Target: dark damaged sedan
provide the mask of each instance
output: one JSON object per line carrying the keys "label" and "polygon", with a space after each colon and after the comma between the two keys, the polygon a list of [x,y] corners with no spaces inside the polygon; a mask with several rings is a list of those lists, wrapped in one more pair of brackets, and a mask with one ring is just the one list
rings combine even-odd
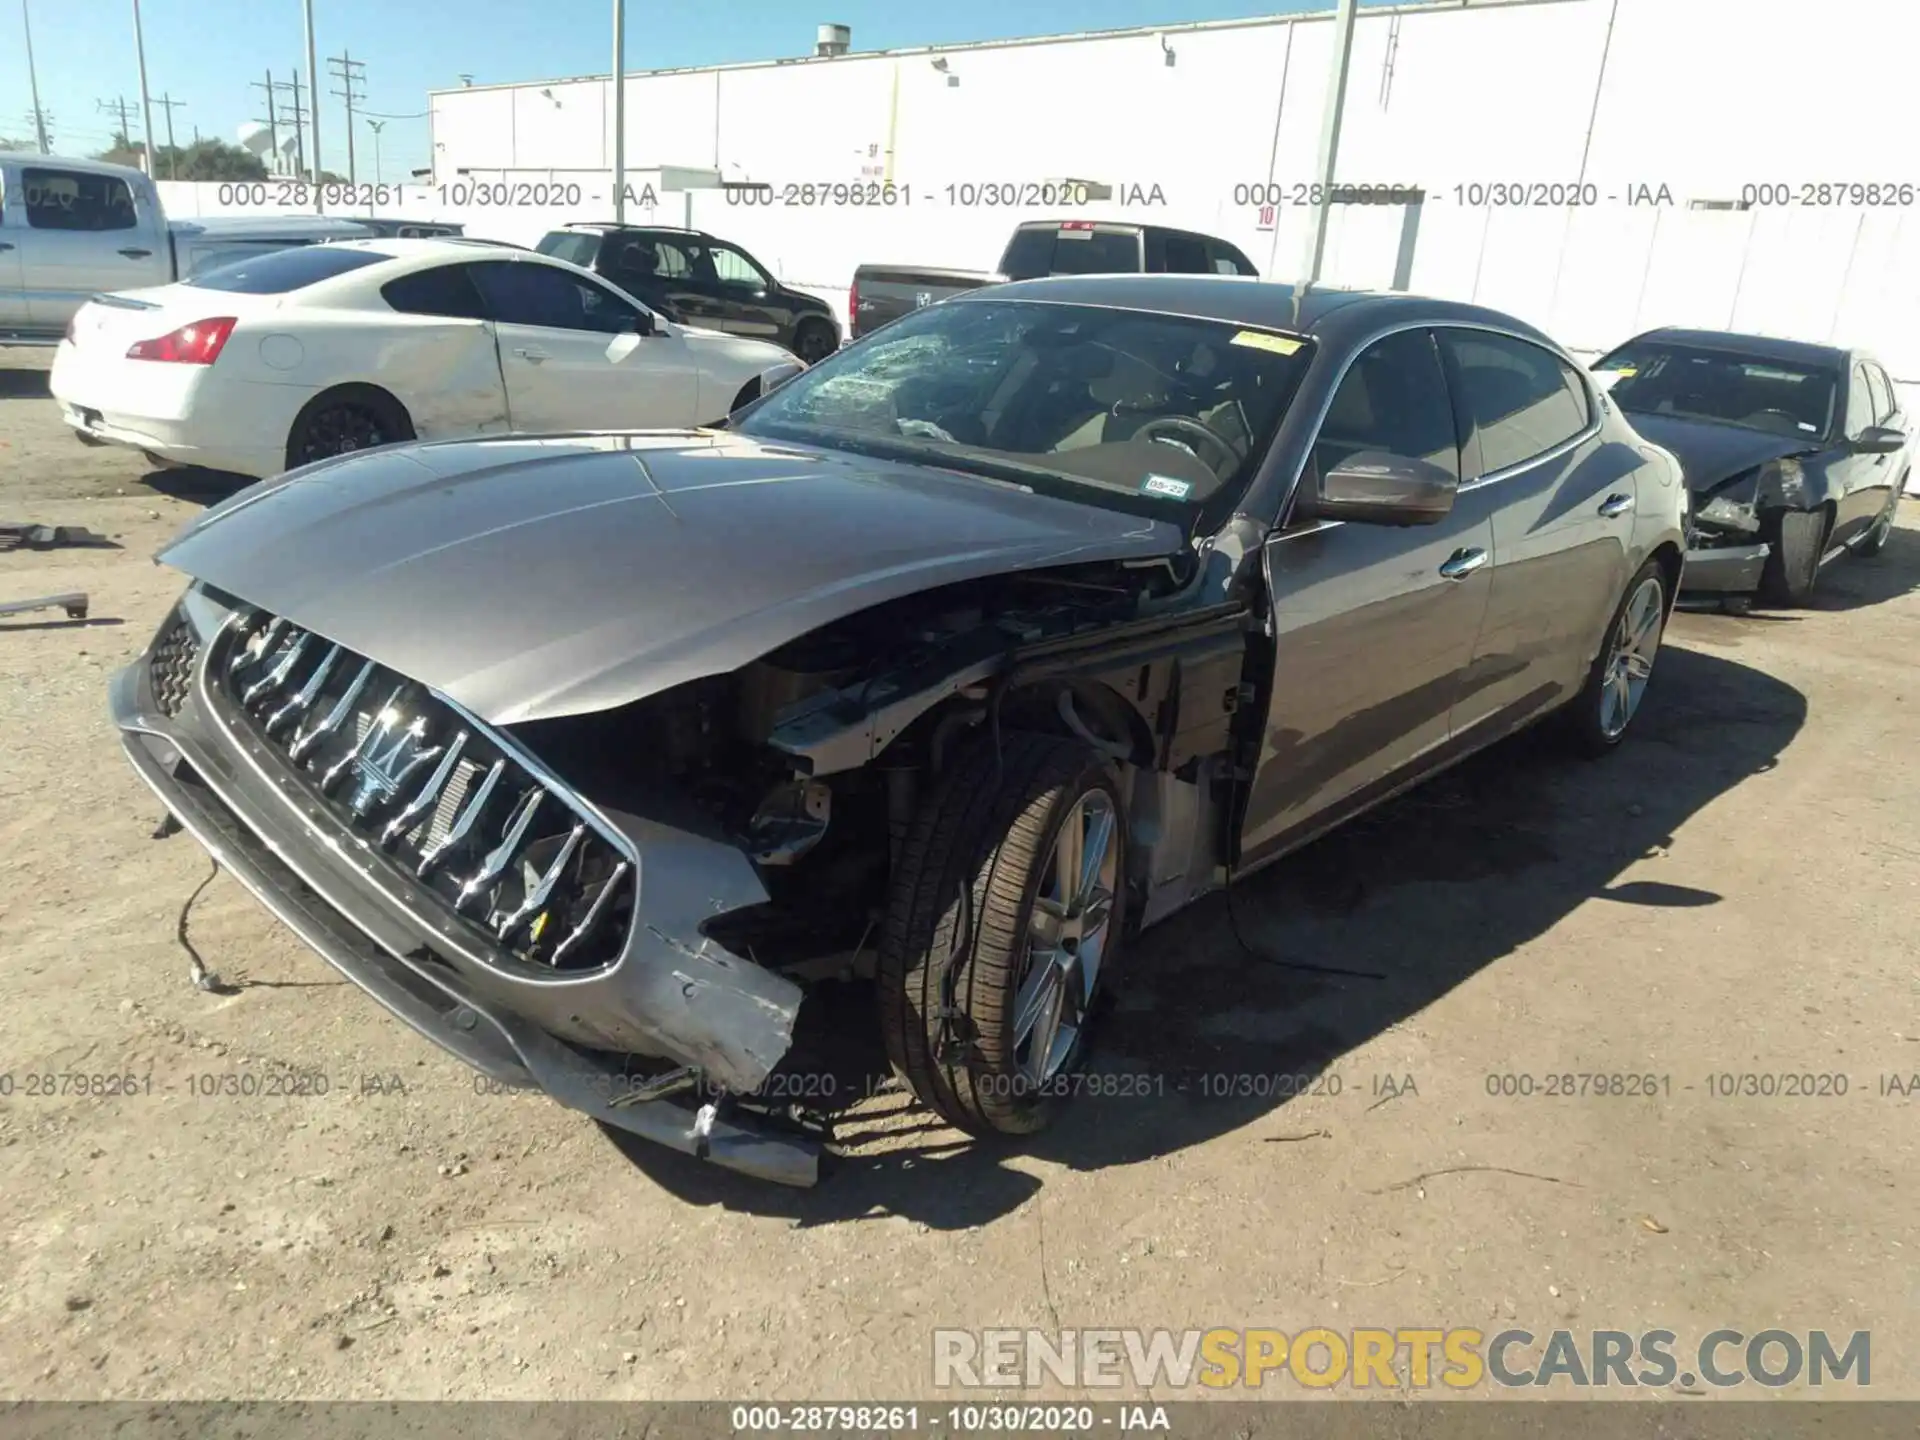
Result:
{"label": "dark damaged sedan", "polygon": [[974,1134],[1037,1131],[1058,1105],[1129,936],[1470,752],[1545,716],[1590,754],[1616,746],[1642,702],[1683,565],[1683,492],[1675,465],[1598,400],[1586,371],[1537,331],[1492,311],[1398,295],[1310,292],[1220,276],[1039,279],[916,312],[770,392],[718,430],[413,443],[321,462],[255,487],[203,515],[161,555],[193,581],[144,658],[115,679],[111,707],[133,764],[190,832],[304,940],[406,1022],[493,1078],[543,1090],[599,1120],[747,1173],[801,1185],[816,1178],[818,1125],[795,1109],[795,1018],[823,982],[870,976],[891,1064],[934,1111]]}
{"label": "dark damaged sedan", "polygon": [[1641,334],[1593,364],[1594,373],[1638,433],[1677,456],[1691,494],[1687,589],[1724,597],[1740,609],[1755,592],[1770,605],[1801,605],[1811,599],[1822,566],[1845,553],[1877,555],[1892,528],[1908,471],[1910,421],[1884,368],[1871,354],[1823,345],[1723,332],[1665,329]]}

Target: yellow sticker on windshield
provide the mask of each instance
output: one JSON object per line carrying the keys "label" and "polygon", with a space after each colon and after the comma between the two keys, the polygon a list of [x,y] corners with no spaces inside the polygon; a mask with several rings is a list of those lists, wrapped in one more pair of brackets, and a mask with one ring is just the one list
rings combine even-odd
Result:
{"label": "yellow sticker on windshield", "polygon": [[1233,336],[1231,344],[1261,349],[1285,356],[1294,354],[1303,346],[1301,341],[1277,334],[1252,330],[1244,330]]}

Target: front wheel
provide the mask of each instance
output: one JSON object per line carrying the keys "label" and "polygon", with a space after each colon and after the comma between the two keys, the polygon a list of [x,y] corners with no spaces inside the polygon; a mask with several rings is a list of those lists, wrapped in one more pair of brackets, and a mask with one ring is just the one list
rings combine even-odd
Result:
{"label": "front wheel", "polygon": [[1775,511],[1763,520],[1763,535],[1770,547],[1763,567],[1760,590],[1761,598],[1770,605],[1789,607],[1806,605],[1813,596],[1828,535],[1828,517],[1824,508],[1810,511]]}
{"label": "front wheel", "polygon": [[1605,640],[1580,693],[1563,714],[1570,735],[1578,748],[1588,755],[1602,755],[1617,747],[1642,704],[1660,646],[1668,613],[1667,576],[1658,561],[1650,561],[1631,579],[1610,623]]}
{"label": "front wheel", "polygon": [[1095,1000],[1112,971],[1123,925],[1125,816],[1113,770],[1080,741],[1019,732],[1006,735],[997,767],[993,746],[983,744],[957,760],[909,835],[893,884],[877,979],[880,1022],[890,1060],[923,1102],[960,1129],[976,1135],[1033,1133],[1048,1125],[1083,1055]]}

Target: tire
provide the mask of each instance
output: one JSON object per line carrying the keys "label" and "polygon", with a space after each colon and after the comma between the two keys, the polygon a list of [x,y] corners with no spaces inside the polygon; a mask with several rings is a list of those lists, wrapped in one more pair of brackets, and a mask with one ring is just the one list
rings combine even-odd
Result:
{"label": "tire", "polygon": [[[1591,757],[1602,756],[1617,748],[1642,704],[1670,609],[1669,578],[1657,560],[1648,562],[1631,578],[1609,622],[1605,638],[1579,694],[1561,714],[1566,733],[1579,752]],[[1623,651],[1645,661],[1638,674],[1620,675]],[[1615,708],[1624,702],[1624,716]]]}
{"label": "tire", "polygon": [[[1044,1129],[1054,1116],[1060,1078],[1073,1072],[1083,1055],[1089,1021],[1117,958],[1124,925],[1125,812],[1114,773],[1106,761],[1083,743],[1046,735],[1012,732],[1004,736],[997,780],[993,746],[980,744],[959,756],[914,824],[894,877],[879,961],[877,990],[882,1034],[890,1061],[923,1102],[954,1126],[974,1135],[1025,1135]],[[1055,948],[1053,1025],[1044,1011],[1027,1027],[1018,1012],[1024,982],[1034,981],[1028,999],[1048,990],[1031,972],[1043,953],[1034,948],[1034,924],[1044,925],[1061,835],[1098,839],[1104,818],[1105,845],[1088,906],[1070,905],[1068,929],[1082,932],[1078,943]],[[1050,1032],[1054,1042],[1041,1057],[1038,1041]]]}
{"label": "tire", "polygon": [[815,318],[802,321],[796,328],[792,352],[810,366],[832,354],[838,347],[838,338],[832,324],[822,319]]}
{"label": "tire", "polygon": [[755,377],[747,382],[731,403],[728,413],[730,415],[756,400],[760,397],[762,389],[760,377]]}
{"label": "tire", "polygon": [[405,409],[389,393],[370,386],[345,386],[314,397],[295,419],[287,441],[286,464],[291,469],[337,455],[415,439],[415,430]]}
{"label": "tire", "polygon": [[1763,535],[1770,547],[1763,569],[1760,588],[1761,599],[1770,605],[1788,607],[1807,605],[1815,590],[1829,527],[1827,512],[1823,509],[1808,511],[1776,511],[1764,518]]}
{"label": "tire", "polygon": [[1890,535],[1908,479],[1904,474],[1895,485],[1887,506],[1871,528],[1855,547],[1853,553],[1859,557],[1871,558],[1881,554]]}

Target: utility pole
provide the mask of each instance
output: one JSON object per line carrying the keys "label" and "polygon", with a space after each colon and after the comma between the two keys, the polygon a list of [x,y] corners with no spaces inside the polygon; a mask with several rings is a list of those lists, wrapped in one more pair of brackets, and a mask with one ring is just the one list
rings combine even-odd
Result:
{"label": "utility pole", "polygon": [[115,135],[116,147],[131,148],[133,142],[130,133],[130,112],[133,105],[123,97],[117,97],[112,101],[97,100],[96,104],[98,111],[115,117]]}
{"label": "utility pole", "polygon": [[266,115],[263,119],[257,116],[254,123],[265,124],[269,130],[271,162],[276,168],[279,163],[278,120],[278,107],[276,101],[278,88],[269,68],[264,82],[252,82],[250,88],[262,88],[266,97]]}
{"label": "utility pole", "polygon": [[375,186],[378,187],[383,184],[383,175],[380,154],[380,135],[386,120],[369,118],[365,122],[369,127],[373,135],[375,174]]}
{"label": "utility pole", "polygon": [[354,146],[354,106],[356,101],[365,99],[364,90],[356,91],[356,87],[364,83],[364,62],[353,61],[344,49],[341,56],[328,58],[328,64],[333,78],[342,82],[342,88],[331,92],[344,99],[346,116],[347,152],[350,186],[357,183]]}
{"label": "utility pole", "polygon": [[315,189],[316,213],[322,209],[318,192],[323,168],[319,122],[320,102],[319,74],[316,59],[312,0],[303,0],[305,27],[308,88],[310,93],[309,118],[313,145],[311,179]]}
{"label": "utility pole", "polygon": [[144,170],[150,178],[154,176],[153,149],[153,128],[151,122],[151,111],[139,0],[133,0],[132,6],[138,62],[141,106],[143,121]]}
{"label": "utility pole", "polygon": [[306,176],[305,148],[306,138],[305,120],[306,112],[301,105],[301,87],[299,73],[296,67],[292,74],[291,87],[293,93],[292,120],[296,144],[295,159],[296,172]]}
{"label": "utility pole", "polygon": [[170,99],[170,92],[165,92],[158,103],[165,108],[166,120],[166,130],[170,180],[177,179],[177,167],[178,151],[175,144],[172,117],[173,110],[177,107],[183,107],[187,102],[177,102]]}
{"label": "utility pole", "polygon": [[43,155],[50,154],[47,116],[40,103],[32,45],[29,13],[26,0],[21,0],[22,20],[25,37],[25,49],[32,102],[32,116],[39,152]]}

